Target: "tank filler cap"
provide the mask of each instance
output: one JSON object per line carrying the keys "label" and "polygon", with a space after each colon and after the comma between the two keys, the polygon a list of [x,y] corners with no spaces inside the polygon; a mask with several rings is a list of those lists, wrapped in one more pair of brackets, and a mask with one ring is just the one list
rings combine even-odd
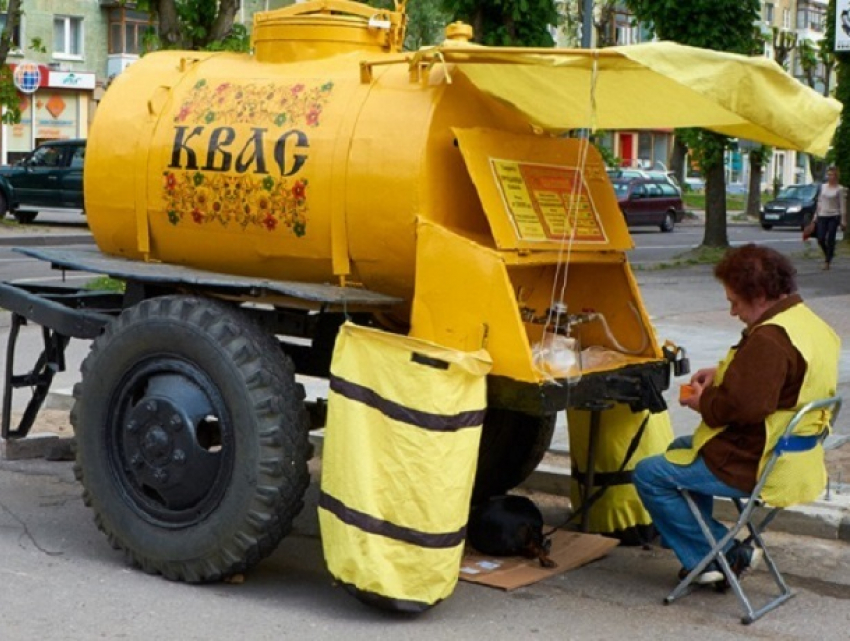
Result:
{"label": "tank filler cap", "polygon": [[446,39],[456,41],[469,42],[473,37],[473,30],[472,26],[461,21],[456,21],[446,26]]}

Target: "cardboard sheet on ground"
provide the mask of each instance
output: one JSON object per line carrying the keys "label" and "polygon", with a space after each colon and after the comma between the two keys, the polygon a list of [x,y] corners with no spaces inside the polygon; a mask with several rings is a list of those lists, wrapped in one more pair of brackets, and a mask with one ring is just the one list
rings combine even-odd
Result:
{"label": "cardboard sheet on ground", "polygon": [[466,581],[498,588],[508,591],[531,584],[578,567],[604,556],[620,543],[615,539],[598,535],[563,531],[558,530],[553,536],[550,557],[558,565],[554,568],[545,568],[540,566],[538,560],[519,557],[497,557],[482,555],[468,547],[461,564],[460,579]]}

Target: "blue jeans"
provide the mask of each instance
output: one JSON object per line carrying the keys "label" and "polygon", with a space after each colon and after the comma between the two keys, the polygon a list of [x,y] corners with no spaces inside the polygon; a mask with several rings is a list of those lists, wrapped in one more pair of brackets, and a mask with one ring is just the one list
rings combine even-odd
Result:
{"label": "blue jeans", "polygon": [[826,263],[831,263],[833,259],[835,250],[837,231],[840,224],[840,216],[831,216],[823,217],[819,216],[816,220],[816,231],[818,243],[824,254]]}
{"label": "blue jeans", "polygon": [[[728,533],[728,528],[712,517],[713,496],[743,498],[749,494],[723,483],[709,471],[701,456],[688,466],[676,465],[666,460],[662,454],[643,459],[636,466],[633,475],[633,482],[640,497],[664,543],[672,549],[684,567],[689,570],[695,567],[712,549],[678,488],[688,489],[717,542]],[[668,449],[677,449],[690,447],[692,436],[676,438]]]}

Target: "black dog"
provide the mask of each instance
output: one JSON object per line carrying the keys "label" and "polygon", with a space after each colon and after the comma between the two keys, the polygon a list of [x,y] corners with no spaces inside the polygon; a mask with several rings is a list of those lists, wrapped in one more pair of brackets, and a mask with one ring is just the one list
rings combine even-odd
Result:
{"label": "black dog", "polygon": [[543,535],[543,517],[537,506],[529,499],[522,496],[504,495],[492,497],[486,501],[472,508],[467,527],[467,540],[475,549],[484,554],[496,556],[522,556],[539,559],[540,565],[547,568],[556,567],[556,563],[547,556],[552,542]]}

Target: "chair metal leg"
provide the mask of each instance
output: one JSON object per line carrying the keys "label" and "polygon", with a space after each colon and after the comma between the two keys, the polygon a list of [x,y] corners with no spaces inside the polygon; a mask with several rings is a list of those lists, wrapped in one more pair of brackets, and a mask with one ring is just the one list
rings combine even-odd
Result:
{"label": "chair metal leg", "polygon": [[[748,501],[744,503],[738,499],[733,500],[739,512],[739,518],[720,541],[716,541],[689,492],[685,490],[680,490],[712,549],[663,601],[667,605],[688,592],[693,582],[712,561],[716,561],[744,611],[744,615],[741,620],[743,624],[749,624],[757,620],[789,599],[794,595],[783,578],[763,541],[761,529],[775,517],[779,509],[773,509],[760,526],[752,524],[750,517],[755,505]],[[757,609],[753,607],[752,603],[742,588],[739,579],[732,570],[724,552],[726,545],[746,527],[749,532],[749,540],[762,551],[769,572],[779,590],[779,594]]]}

